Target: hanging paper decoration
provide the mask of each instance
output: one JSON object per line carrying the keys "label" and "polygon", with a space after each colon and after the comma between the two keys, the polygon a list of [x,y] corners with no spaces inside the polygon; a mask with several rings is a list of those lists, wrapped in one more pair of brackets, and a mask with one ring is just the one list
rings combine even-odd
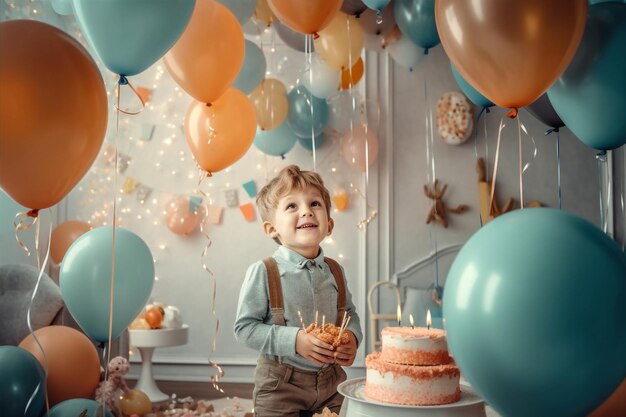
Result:
{"label": "hanging paper decoration", "polygon": [[113,164],[115,156],[115,148],[109,144],[107,144],[104,151],[103,152],[101,158],[105,166],[109,166]]}
{"label": "hanging paper decoration", "polygon": [[118,158],[117,169],[118,173],[124,173],[130,164],[131,160],[131,157],[127,155],[120,153],[118,153]]}
{"label": "hanging paper decoration", "polygon": [[148,198],[152,191],[152,189],[148,186],[144,184],[140,184],[137,189],[137,199],[141,202],[145,201]]}
{"label": "hanging paper decoration", "polygon": [[257,192],[256,184],[253,179],[241,185],[245,190],[250,198],[252,198],[256,196]]}
{"label": "hanging paper decoration", "polygon": [[145,141],[150,141],[152,138],[156,126],[157,125],[148,123],[144,123],[143,125],[142,123],[142,129],[141,133],[140,140]]}
{"label": "hanging paper decoration", "polygon": [[207,208],[207,217],[208,221],[212,224],[221,224],[222,220],[223,208],[218,206],[210,205]]}
{"label": "hanging paper decoration", "polygon": [[122,191],[127,194],[131,193],[136,189],[139,184],[139,182],[134,179],[130,177],[126,177],[123,187]]}
{"label": "hanging paper decoration", "polygon": [[151,89],[150,89],[146,87],[136,87],[135,89],[137,94],[144,103],[144,104],[148,102],[150,99],[151,93]]}
{"label": "hanging paper decoration", "polygon": [[189,203],[188,210],[193,213],[193,212],[197,212],[198,208],[198,207],[202,202],[202,197],[200,196],[190,196],[189,199]]}
{"label": "hanging paper decoration", "polygon": [[255,220],[255,215],[254,208],[252,204],[253,203],[247,203],[245,204],[240,206],[240,209],[245,219],[250,222]]}
{"label": "hanging paper decoration", "polygon": [[237,190],[233,189],[228,189],[230,190],[225,190],[225,195],[226,203],[228,207],[237,207],[239,204],[239,202]]}

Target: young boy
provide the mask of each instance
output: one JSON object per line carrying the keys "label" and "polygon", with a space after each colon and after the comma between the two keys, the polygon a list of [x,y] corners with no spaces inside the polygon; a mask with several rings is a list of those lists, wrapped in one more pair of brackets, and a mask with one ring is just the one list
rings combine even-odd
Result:
{"label": "young boy", "polygon": [[[265,233],[280,245],[271,258],[256,262],[249,267],[241,289],[234,331],[239,342],[260,352],[255,374],[255,385],[253,396],[255,415],[260,417],[313,415],[326,407],[339,414],[343,398],[337,391],[337,386],[347,378],[341,366],[350,366],[353,362],[362,336],[359,319],[346,284],[342,268],[334,261],[325,257],[319,245],[332,232],[334,223],[330,215],[330,196],[320,176],[314,172],[300,170],[295,164],[285,168],[260,191],[256,200]],[[306,326],[312,322],[342,324],[344,313],[350,319],[344,333],[349,336],[349,343],[335,348],[303,330],[302,322]]]}

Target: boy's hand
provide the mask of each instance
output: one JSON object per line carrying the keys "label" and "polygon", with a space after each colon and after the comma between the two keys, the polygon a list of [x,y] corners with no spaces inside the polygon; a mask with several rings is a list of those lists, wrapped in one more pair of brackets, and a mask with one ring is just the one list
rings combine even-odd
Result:
{"label": "boy's hand", "polygon": [[354,361],[356,355],[357,349],[357,341],[355,336],[350,330],[346,330],[351,341],[347,344],[339,346],[334,354],[335,360],[336,363],[342,366],[350,366]]}
{"label": "boy's hand", "polygon": [[296,352],[313,363],[320,366],[334,362],[333,352],[333,346],[318,339],[311,334],[301,330],[297,333],[296,344]]}

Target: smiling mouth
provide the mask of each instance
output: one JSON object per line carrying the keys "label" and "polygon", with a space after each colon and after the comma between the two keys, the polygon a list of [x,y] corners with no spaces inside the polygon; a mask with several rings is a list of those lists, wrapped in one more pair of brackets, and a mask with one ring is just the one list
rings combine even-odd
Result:
{"label": "smiling mouth", "polygon": [[319,227],[315,224],[309,223],[306,224],[304,224],[297,227],[297,229],[315,228]]}

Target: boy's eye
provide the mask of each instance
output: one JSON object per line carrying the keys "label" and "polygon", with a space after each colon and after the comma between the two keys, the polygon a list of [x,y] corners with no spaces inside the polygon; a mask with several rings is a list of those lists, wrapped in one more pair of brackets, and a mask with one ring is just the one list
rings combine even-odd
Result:
{"label": "boy's eye", "polygon": [[293,203],[289,203],[286,208],[288,209],[292,209],[296,207],[297,206]]}
{"label": "boy's eye", "polygon": [[318,206],[322,206],[321,202],[318,201],[314,201],[310,204],[315,207]]}

